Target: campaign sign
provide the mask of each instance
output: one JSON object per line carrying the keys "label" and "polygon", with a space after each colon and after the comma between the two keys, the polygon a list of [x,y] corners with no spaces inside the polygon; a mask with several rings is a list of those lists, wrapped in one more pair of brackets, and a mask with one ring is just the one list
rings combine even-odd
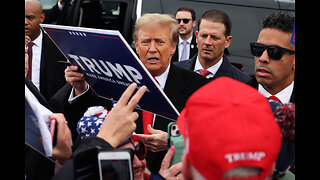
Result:
{"label": "campaign sign", "polygon": [[148,89],[136,107],[174,120],[178,117],[179,113],[160,87],[156,82],[140,60],[119,32],[119,31],[67,26],[41,24],[41,26],[69,61],[74,65],[78,66],[79,71],[83,73],[87,82],[97,94],[105,98],[111,99],[118,101],[122,94],[129,85],[134,82],[137,83],[139,89],[144,84]]}

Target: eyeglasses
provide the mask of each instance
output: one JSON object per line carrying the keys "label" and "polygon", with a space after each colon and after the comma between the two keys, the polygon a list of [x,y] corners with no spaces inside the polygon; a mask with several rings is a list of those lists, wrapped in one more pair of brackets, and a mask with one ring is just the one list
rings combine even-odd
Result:
{"label": "eyeglasses", "polygon": [[295,54],[295,51],[278,46],[274,45],[267,46],[259,43],[250,43],[251,51],[252,55],[257,57],[261,57],[261,56],[266,49],[267,49],[267,53],[269,57],[270,58],[274,60],[280,60],[285,52],[292,54]]}
{"label": "eyeglasses", "polygon": [[176,19],[178,22],[179,25],[182,20],[184,24],[188,24],[190,20],[191,20],[193,19],[188,19],[184,18],[186,19]]}

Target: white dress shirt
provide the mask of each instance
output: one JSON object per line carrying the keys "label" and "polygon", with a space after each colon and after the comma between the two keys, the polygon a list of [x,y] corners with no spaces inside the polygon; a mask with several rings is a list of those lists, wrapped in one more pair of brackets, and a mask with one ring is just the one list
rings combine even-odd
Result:
{"label": "white dress shirt", "polygon": [[32,47],[32,75],[31,80],[33,83],[37,88],[40,92],[40,74],[41,56],[42,44],[42,40],[43,34],[42,36],[42,31],[40,31],[40,35],[33,41],[34,45]]}
{"label": "white dress shirt", "polygon": [[[207,70],[211,72],[211,74],[209,74],[205,77],[208,78],[214,77],[214,76],[220,67],[223,61],[223,56],[216,64],[205,70]],[[200,74],[199,69],[204,69],[200,63],[199,60],[199,56],[197,56],[196,63],[195,62],[194,72],[198,72],[196,73]]]}
{"label": "white dress shirt", "polygon": [[169,64],[165,72],[158,76],[153,77],[158,81],[158,84],[159,82],[161,88],[162,88],[163,91],[164,89],[168,75],[170,67],[170,64]]}
{"label": "white dress shirt", "polygon": [[[294,84],[294,80],[291,84],[281,91],[274,95],[272,96],[276,96],[281,102],[281,103],[285,104],[289,103],[293,90]],[[266,90],[265,90],[261,84],[258,84],[258,91],[264,95],[264,96],[268,98],[273,95],[271,94]]]}

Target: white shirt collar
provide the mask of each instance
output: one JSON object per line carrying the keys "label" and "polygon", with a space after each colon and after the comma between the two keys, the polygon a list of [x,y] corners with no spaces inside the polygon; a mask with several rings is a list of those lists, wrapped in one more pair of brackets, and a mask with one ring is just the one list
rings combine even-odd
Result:
{"label": "white shirt collar", "polygon": [[159,83],[161,88],[164,89],[168,75],[169,74],[170,64],[169,64],[165,72],[158,76],[155,76],[155,78]]}
{"label": "white shirt collar", "polygon": [[[211,74],[207,75],[207,78],[210,78],[214,76],[220,67],[223,61],[223,56],[216,64],[208,68],[207,70],[211,72]],[[197,56],[196,63],[195,62],[194,72],[198,72],[196,73],[200,74],[199,69],[204,69],[200,63],[199,60],[199,56]]]}
{"label": "white shirt collar", "polygon": [[[179,36],[179,44],[183,43],[184,40],[180,38],[182,37]],[[188,44],[191,44],[192,36],[187,40]]]}
{"label": "white shirt collar", "polygon": [[43,35],[41,30],[40,29],[40,34],[33,42],[36,46],[41,47],[42,47],[42,39]]}
{"label": "white shirt collar", "polygon": [[[275,96],[284,104],[289,103],[293,90],[294,85],[294,81],[292,81],[292,83],[284,89],[279,92],[278,93],[273,96]],[[268,98],[273,95],[271,94],[266,90],[265,90],[261,84],[258,84],[258,91],[264,95],[264,96]]]}

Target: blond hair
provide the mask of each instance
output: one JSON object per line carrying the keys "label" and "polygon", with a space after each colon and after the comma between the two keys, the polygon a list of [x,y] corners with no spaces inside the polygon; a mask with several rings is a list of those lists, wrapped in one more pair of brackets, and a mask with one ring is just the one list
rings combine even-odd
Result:
{"label": "blond hair", "polygon": [[139,30],[143,27],[147,25],[156,27],[159,26],[164,26],[169,28],[170,30],[170,38],[174,45],[176,45],[178,42],[178,24],[175,18],[168,14],[150,13],[146,13],[148,14],[145,14],[139,18],[135,25],[134,33],[133,35],[134,41],[137,41],[138,37]]}

